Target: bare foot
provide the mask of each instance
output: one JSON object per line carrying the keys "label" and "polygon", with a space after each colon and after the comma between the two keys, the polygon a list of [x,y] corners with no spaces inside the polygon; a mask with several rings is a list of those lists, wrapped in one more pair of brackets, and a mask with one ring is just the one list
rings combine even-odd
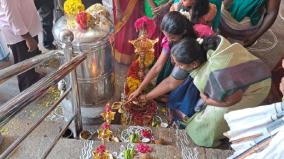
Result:
{"label": "bare foot", "polygon": [[177,123],[175,122],[173,122],[170,127],[176,129],[180,128],[179,127]]}
{"label": "bare foot", "polygon": [[168,107],[168,112],[167,121],[169,125],[172,125],[174,117],[174,111],[169,108]]}
{"label": "bare foot", "polygon": [[176,116],[180,119],[178,120],[182,120],[187,117],[184,113],[176,109],[175,111],[174,109]]}

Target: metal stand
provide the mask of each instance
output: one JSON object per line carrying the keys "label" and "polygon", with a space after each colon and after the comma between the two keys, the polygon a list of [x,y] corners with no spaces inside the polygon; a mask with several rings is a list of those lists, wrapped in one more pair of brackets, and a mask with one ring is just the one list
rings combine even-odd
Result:
{"label": "metal stand", "polygon": [[[75,138],[79,138],[79,135],[82,130],[82,120],[81,115],[80,102],[78,86],[77,78],[76,73],[76,69],[74,69],[70,74],[70,82],[72,86],[71,94],[72,96],[71,103],[72,101],[72,109],[74,114],[76,114],[74,121],[75,127],[75,131],[74,136]],[[72,32],[68,30],[65,30],[60,33],[60,40],[64,43],[63,48],[64,54],[66,61],[66,63],[70,62],[72,58],[73,49],[72,46],[72,42],[74,38],[74,36]]]}

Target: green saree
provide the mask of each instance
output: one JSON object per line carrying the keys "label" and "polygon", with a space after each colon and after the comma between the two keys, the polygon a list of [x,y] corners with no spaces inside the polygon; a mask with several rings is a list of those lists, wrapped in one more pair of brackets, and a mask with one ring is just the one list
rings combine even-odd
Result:
{"label": "green saree", "polygon": [[[154,16],[152,12],[152,10],[151,5],[150,5],[148,0],[144,0],[144,3],[145,13],[148,18],[153,18]],[[159,6],[168,2],[168,0],[153,0],[154,4],[157,6]]]}
{"label": "green saree", "polygon": [[[218,47],[215,51],[211,51],[207,53],[208,61],[199,68],[195,70],[190,74],[194,80],[193,82],[200,92],[211,95],[208,96],[222,101],[226,95],[230,95],[231,88],[230,85],[236,81],[236,85],[239,85],[239,82],[245,82],[249,81],[250,83],[239,88],[243,89],[244,93],[241,101],[229,107],[219,107],[207,105],[205,109],[191,117],[186,128],[187,133],[197,145],[208,147],[213,147],[219,144],[220,139],[224,138],[223,133],[227,131],[228,127],[224,119],[224,114],[230,111],[244,108],[257,106],[260,105],[269,93],[271,84],[270,73],[268,67],[262,75],[261,69],[257,73],[257,69],[253,70],[245,70],[248,68],[266,67],[263,62],[257,63],[261,65],[254,65],[256,61],[262,61],[250,53],[240,44],[231,44],[221,36],[221,41]],[[222,81],[223,77],[215,73],[220,73],[220,71],[228,69],[229,68],[241,68],[236,72],[240,74],[246,74],[243,72],[248,72],[251,76],[240,77],[230,80]],[[258,81],[250,81],[250,77],[257,77]],[[256,74],[261,74],[258,76],[250,73],[256,71]],[[229,76],[235,77],[235,73],[231,73]],[[226,77],[229,72],[225,72]],[[221,83],[222,87],[217,86]],[[243,68],[239,66],[247,66]],[[220,76],[218,78],[214,75]],[[219,88],[217,90],[213,87]],[[211,82],[208,82],[210,78]],[[220,96],[216,96],[217,93]]]}
{"label": "green saree", "polygon": [[251,23],[253,26],[258,24],[259,20],[260,20],[262,15],[263,15],[263,9],[266,3],[266,0],[234,0],[229,9],[230,12],[232,17],[233,17],[239,22],[240,22],[246,17],[250,17]]}

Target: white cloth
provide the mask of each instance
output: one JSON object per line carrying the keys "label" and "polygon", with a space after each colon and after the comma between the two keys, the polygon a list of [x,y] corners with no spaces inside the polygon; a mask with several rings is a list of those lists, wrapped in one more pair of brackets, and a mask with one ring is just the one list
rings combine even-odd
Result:
{"label": "white cloth", "polygon": [[[284,127],[283,125],[284,117],[280,115],[284,112],[284,108],[281,102],[268,105],[253,108],[249,108],[230,112],[224,115],[224,117],[227,122],[229,127],[230,127],[230,131],[226,132],[225,134],[233,143],[231,146],[235,151],[234,155],[229,157],[229,159],[234,158],[245,150],[256,145],[257,142],[264,137],[269,136],[273,136],[271,135],[278,134],[274,138],[278,136],[282,133],[282,138],[278,137],[277,139],[283,141],[284,139]],[[268,158],[281,158],[281,151],[283,152],[284,148],[277,148],[277,145],[271,146],[270,147],[274,147],[274,149],[272,148],[268,151],[266,149],[262,152],[256,153],[248,157],[249,159]],[[277,141],[274,141],[275,144],[281,144]]]}
{"label": "white cloth", "polygon": [[24,40],[21,36],[29,32],[31,36],[35,36],[39,34],[42,30],[42,28],[39,16],[33,0],[0,0],[0,27],[3,35],[8,45],[9,44],[15,44]]}
{"label": "white cloth", "polygon": [[7,57],[9,55],[9,51],[7,47],[6,43],[1,33],[1,29],[0,32],[0,61]]}
{"label": "white cloth", "polygon": [[283,111],[281,107],[281,103],[274,103],[274,104],[256,107],[254,108],[249,108],[230,112],[224,115],[224,117],[228,124],[230,128],[230,131],[226,132],[226,136],[230,138],[231,139],[235,139],[256,134],[257,131],[260,132],[264,129],[266,125],[277,119],[276,114],[282,111]]}
{"label": "white cloth", "polygon": [[270,145],[263,150],[263,151],[256,153],[253,154],[247,157],[246,159],[283,159],[284,157],[284,126],[282,126],[280,131],[274,136],[272,140],[269,144]]}

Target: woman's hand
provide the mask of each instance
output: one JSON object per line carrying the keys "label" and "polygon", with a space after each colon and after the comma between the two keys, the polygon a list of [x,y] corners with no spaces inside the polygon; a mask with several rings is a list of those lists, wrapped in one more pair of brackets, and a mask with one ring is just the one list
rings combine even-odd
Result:
{"label": "woman's hand", "polygon": [[169,3],[166,3],[157,7],[152,8],[152,10],[153,14],[160,15],[164,10],[169,9],[170,5],[169,7]]}
{"label": "woman's hand", "polygon": [[213,99],[209,98],[209,97],[202,93],[200,93],[201,98],[204,100],[207,105],[210,105],[222,107],[228,107],[233,105],[237,103],[241,100],[243,95],[243,91],[241,90],[239,90],[237,91],[231,95],[226,97],[224,100],[225,101],[217,101]]}
{"label": "woman's hand", "polygon": [[154,15],[160,15],[162,8],[160,6],[152,8],[152,11]]}
{"label": "woman's hand", "polygon": [[146,103],[148,100],[147,95],[140,95],[139,97],[139,101],[142,103]]}
{"label": "woman's hand", "polygon": [[245,47],[247,47],[251,46],[256,42],[257,38],[256,38],[252,36],[249,37],[243,41],[244,48]]}
{"label": "woman's hand", "polygon": [[113,34],[110,34],[109,39],[109,41],[111,44],[114,43],[115,39],[115,33],[111,33]]}
{"label": "woman's hand", "polygon": [[131,101],[138,97],[141,93],[141,90],[140,89],[136,89],[134,92],[129,95],[128,100],[129,101]]}

